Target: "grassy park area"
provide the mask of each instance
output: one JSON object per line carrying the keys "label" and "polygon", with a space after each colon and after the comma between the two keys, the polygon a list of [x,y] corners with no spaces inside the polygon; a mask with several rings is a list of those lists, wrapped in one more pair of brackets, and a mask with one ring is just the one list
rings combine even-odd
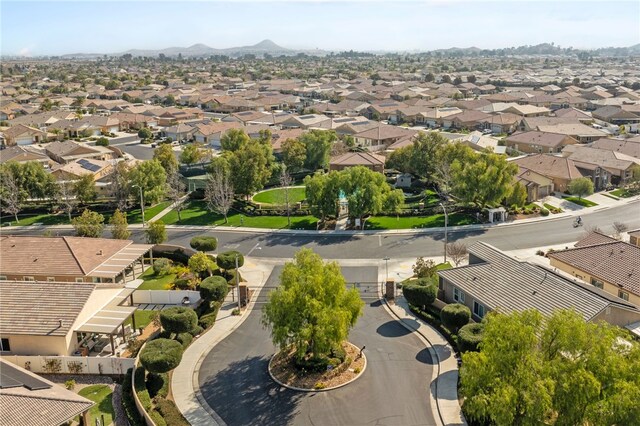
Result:
{"label": "grassy park area", "polygon": [[[280,205],[285,204],[285,191],[281,188],[276,188],[259,192],[253,196],[253,201],[261,204]],[[306,196],[304,187],[289,187],[288,191],[289,201],[291,203],[295,203],[303,201]]]}
{"label": "grassy park area", "polygon": [[[421,228],[444,227],[445,223],[445,218],[443,213],[429,216],[409,216],[405,217],[385,216],[379,216],[373,217],[367,220],[365,229],[377,230],[394,229],[412,229]],[[468,225],[476,223],[476,220],[471,216],[461,213],[454,213],[449,215],[448,220],[448,226]]]}

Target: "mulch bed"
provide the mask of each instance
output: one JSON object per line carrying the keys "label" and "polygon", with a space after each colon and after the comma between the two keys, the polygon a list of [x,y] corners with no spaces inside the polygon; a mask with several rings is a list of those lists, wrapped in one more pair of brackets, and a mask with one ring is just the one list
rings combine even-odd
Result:
{"label": "mulch bed", "polygon": [[334,368],[333,370],[320,373],[307,373],[303,375],[295,366],[293,362],[293,358],[294,350],[282,351],[276,354],[271,361],[269,368],[274,377],[280,382],[293,387],[312,390],[313,389],[321,390],[327,388],[332,388],[348,382],[352,380],[362,373],[365,365],[365,357],[358,358],[360,349],[349,343],[345,342],[342,346],[346,352],[345,362],[350,359],[351,363],[347,365],[344,363]]}

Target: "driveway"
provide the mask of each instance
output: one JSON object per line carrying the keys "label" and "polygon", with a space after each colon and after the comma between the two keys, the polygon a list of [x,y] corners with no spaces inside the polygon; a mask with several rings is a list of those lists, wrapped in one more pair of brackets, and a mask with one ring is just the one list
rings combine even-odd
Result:
{"label": "driveway", "polygon": [[[365,344],[368,367],[358,380],[342,388],[327,392],[301,393],[277,386],[268,375],[267,366],[276,349],[271,342],[268,331],[260,324],[261,310],[258,304],[239,328],[213,348],[203,361],[199,371],[198,381],[202,395],[209,405],[229,426],[244,425],[436,425],[430,409],[429,386],[432,375],[432,361],[424,344],[389,315],[379,301],[368,300],[363,315],[351,332],[349,340],[361,348]],[[343,273],[349,282],[362,282],[377,281],[378,270],[374,267],[343,268]],[[281,267],[276,267],[265,285],[264,293],[276,286]]]}

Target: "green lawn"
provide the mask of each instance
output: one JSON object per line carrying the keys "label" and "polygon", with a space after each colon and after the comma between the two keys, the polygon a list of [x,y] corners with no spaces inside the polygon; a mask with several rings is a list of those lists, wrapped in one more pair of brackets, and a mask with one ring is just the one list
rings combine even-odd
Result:
{"label": "green lawn", "polygon": [[111,424],[115,415],[112,403],[112,395],[113,391],[106,385],[94,385],[83,388],[78,393],[78,394],[95,402],[96,403],[89,411],[89,425],[95,425],[95,419],[100,419],[102,421],[101,415],[104,415],[105,426]]}
{"label": "green lawn", "polygon": [[562,209],[554,206],[547,203],[544,203],[543,206],[553,214],[558,213],[562,213],[563,211]]}
{"label": "green lawn", "polygon": [[584,207],[590,207],[597,206],[598,204],[589,200],[587,200],[583,198],[581,199],[577,197],[573,196],[568,196],[570,197],[562,197],[566,200],[574,203]]}
{"label": "green lawn", "polygon": [[[136,325],[137,328],[144,328],[150,323],[153,316],[158,311],[150,310],[143,310],[137,309],[134,313]],[[131,317],[123,324],[127,325],[132,324]]]}
{"label": "green lawn", "polygon": [[423,205],[427,207],[436,205],[441,201],[438,195],[435,191],[427,189],[420,194],[411,196],[406,196],[402,208],[418,208],[421,202],[425,204]]}
{"label": "green lawn", "polygon": [[[208,211],[203,201],[195,201],[188,204],[186,208],[181,211],[182,220],[179,221],[177,212],[174,209],[162,218],[165,224],[194,225],[244,226],[247,227],[281,229],[287,228],[287,216],[249,216],[233,211],[228,215],[228,223],[224,224],[224,216]],[[316,224],[318,220],[312,216],[291,216],[291,229],[316,229]]]}
{"label": "green lawn", "polygon": [[[277,188],[259,192],[253,196],[253,201],[259,203],[268,204],[283,205],[285,202],[285,194],[283,188]],[[288,189],[289,195],[289,199],[290,203],[295,203],[303,201],[306,197],[305,191],[305,187],[292,187]]]}
{"label": "green lawn", "polygon": [[[60,214],[53,214],[45,212],[43,213],[27,213],[18,215],[19,221],[16,225],[13,216],[6,215],[1,217],[0,222],[3,225],[10,223],[14,226],[28,226],[38,222],[44,225],[54,225],[69,224],[68,216],[64,213]],[[145,209],[145,220],[149,220],[159,213],[171,203],[167,201]],[[127,211],[127,220],[129,224],[136,224],[141,223],[141,210],[138,208]],[[104,223],[107,225],[114,211],[104,211],[96,210],[105,217]],[[79,215],[84,211],[85,207],[80,207],[71,215],[74,217]],[[89,210],[93,210],[92,206],[88,206]]]}
{"label": "green lawn", "polygon": [[453,269],[450,263],[448,262],[445,263],[441,263],[436,266],[436,267],[438,271],[443,270]]}
{"label": "green lawn", "polygon": [[621,188],[610,192],[610,194],[615,196],[618,197],[627,198],[638,194],[640,192],[637,190],[631,190],[623,188]]}
{"label": "green lawn", "polygon": [[160,277],[156,277],[154,273],[153,268],[148,268],[145,272],[140,278],[144,280],[138,289],[143,290],[168,290],[170,285],[174,282],[176,277],[175,274],[169,274]]}
{"label": "green lawn", "polygon": [[[368,219],[366,223],[366,229],[380,230],[385,229],[404,229],[421,228],[444,227],[445,218],[443,214],[438,214],[424,217],[419,216],[401,217],[397,218],[394,216],[378,216]],[[467,225],[476,223],[475,219],[465,214],[459,213],[449,214],[448,221],[448,226]]]}

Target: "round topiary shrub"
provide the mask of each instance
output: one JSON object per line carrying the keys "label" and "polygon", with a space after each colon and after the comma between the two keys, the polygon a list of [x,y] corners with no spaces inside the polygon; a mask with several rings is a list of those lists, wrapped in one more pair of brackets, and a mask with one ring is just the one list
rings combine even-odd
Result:
{"label": "round topiary shrub", "polygon": [[192,342],[193,338],[192,334],[188,333],[181,333],[176,336],[176,340],[181,343],[184,349]]}
{"label": "round topiary shrub", "polygon": [[205,236],[200,236],[190,239],[190,245],[194,250],[206,252],[207,251],[212,251],[216,250],[217,246],[217,240],[215,237]]}
{"label": "round topiary shrub", "polygon": [[550,212],[546,209],[544,208],[540,210],[540,214],[543,216],[548,216]]}
{"label": "round topiary shrub", "polygon": [[181,360],[183,352],[183,347],[178,341],[160,338],[151,341],[147,343],[140,353],[140,360],[145,369],[153,373],[165,373],[177,367]]}
{"label": "round topiary shrub", "polygon": [[[236,282],[242,282],[242,278],[241,274],[234,269],[229,269],[231,270],[226,270],[224,274],[224,278],[226,279],[229,286],[236,286]],[[237,280],[236,278],[237,275]]]}
{"label": "round topiary shrub", "polygon": [[464,326],[459,329],[457,341],[460,352],[475,351],[479,350],[478,346],[482,342],[484,329],[484,324],[480,323],[472,323]]}
{"label": "round topiary shrub", "polygon": [[408,303],[414,306],[424,309],[427,305],[431,305],[435,301],[437,293],[437,287],[433,285],[426,286],[411,282],[403,284],[403,294]]}
{"label": "round topiary shrub", "polygon": [[461,327],[469,323],[470,315],[470,311],[468,307],[464,305],[457,303],[446,305],[441,311],[441,320],[444,326],[451,330],[455,332]]}
{"label": "round topiary shrub", "polygon": [[163,276],[169,274],[171,270],[172,264],[171,260],[170,260],[166,258],[159,258],[154,260],[153,267],[154,274],[158,276]]}
{"label": "round topiary shrub", "polygon": [[244,258],[242,254],[237,251],[228,251],[223,253],[218,254],[216,261],[218,266],[222,269],[226,270],[235,269],[236,265],[235,260],[237,255],[238,261],[238,267],[243,266],[244,262]]}
{"label": "round topiary shrub", "polygon": [[227,282],[224,277],[218,276],[213,276],[207,278],[200,283],[199,289],[201,298],[207,301],[222,301],[226,296],[228,292],[228,287]]}
{"label": "round topiary shrub", "polygon": [[160,321],[164,330],[169,332],[178,334],[181,333],[189,333],[197,324],[198,320],[196,312],[192,308],[179,306],[166,308],[160,312]]}

